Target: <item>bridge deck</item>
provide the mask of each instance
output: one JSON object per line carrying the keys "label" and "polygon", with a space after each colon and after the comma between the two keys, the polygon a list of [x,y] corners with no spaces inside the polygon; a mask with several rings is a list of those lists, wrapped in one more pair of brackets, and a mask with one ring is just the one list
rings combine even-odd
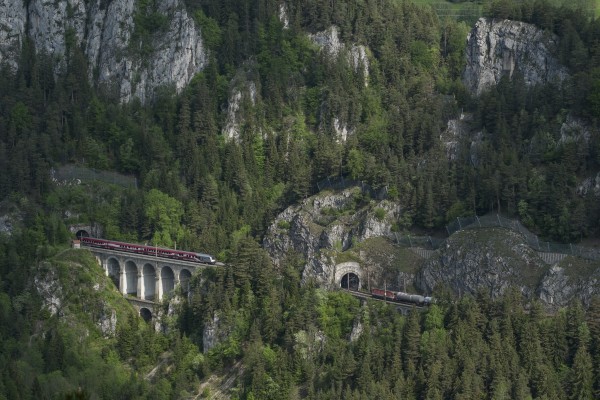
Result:
{"label": "bridge deck", "polygon": [[213,267],[217,265],[188,261],[183,260],[160,257],[132,252],[120,251],[107,249],[98,247],[88,246],[82,245],[82,247],[92,252],[100,253],[106,255],[111,255],[123,257],[128,257],[135,258],[146,261],[150,263],[156,263],[177,265],[196,268],[200,268]]}

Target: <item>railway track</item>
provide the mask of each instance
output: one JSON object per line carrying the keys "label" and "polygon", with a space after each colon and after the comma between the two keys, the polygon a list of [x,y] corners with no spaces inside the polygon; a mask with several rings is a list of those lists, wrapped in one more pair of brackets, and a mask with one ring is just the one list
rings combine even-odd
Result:
{"label": "railway track", "polygon": [[386,300],[373,297],[370,293],[363,292],[355,290],[345,289],[341,289],[346,292],[347,292],[353,296],[360,299],[370,299],[376,301],[383,302],[400,307],[404,310],[410,311],[410,309],[414,308],[420,311],[425,310],[428,308],[425,306],[420,306],[416,304],[408,302],[394,301]]}

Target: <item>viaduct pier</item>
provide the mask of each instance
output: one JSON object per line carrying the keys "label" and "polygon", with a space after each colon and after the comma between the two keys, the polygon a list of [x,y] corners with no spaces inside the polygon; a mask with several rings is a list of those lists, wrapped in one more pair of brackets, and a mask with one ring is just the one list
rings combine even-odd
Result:
{"label": "viaduct pier", "polygon": [[94,255],[107,276],[111,278],[117,288],[139,312],[144,319],[149,320],[152,316],[156,304],[173,292],[176,286],[180,286],[184,292],[188,290],[192,274],[198,270],[214,266],[214,265],[191,261],[167,258],[154,255],[131,253],[124,251],[101,248],[90,246],[80,243],[80,248],[88,250]]}

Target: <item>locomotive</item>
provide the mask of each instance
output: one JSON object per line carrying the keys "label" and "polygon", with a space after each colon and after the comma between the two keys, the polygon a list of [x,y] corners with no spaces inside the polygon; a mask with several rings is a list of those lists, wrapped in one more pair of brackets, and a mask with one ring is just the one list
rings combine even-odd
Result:
{"label": "locomotive", "polygon": [[86,246],[102,248],[110,250],[122,251],[165,258],[175,259],[185,261],[197,262],[214,265],[217,261],[212,255],[208,254],[184,251],[162,248],[158,247],[141,245],[101,239],[86,237],[80,237],[81,244]]}
{"label": "locomotive", "polygon": [[433,300],[432,297],[406,293],[404,292],[395,292],[387,290],[377,289],[371,289],[371,296],[375,298],[389,301],[394,302],[410,303],[415,304],[421,306],[427,306],[431,304]]}

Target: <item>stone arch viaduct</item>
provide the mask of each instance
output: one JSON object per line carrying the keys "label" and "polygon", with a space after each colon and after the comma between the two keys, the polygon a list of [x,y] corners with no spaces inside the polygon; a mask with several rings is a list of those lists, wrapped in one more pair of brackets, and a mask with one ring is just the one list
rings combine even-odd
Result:
{"label": "stone arch viaduct", "polygon": [[112,280],[117,288],[138,310],[144,319],[148,320],[154,313],[154,306],[174,291],[176,286],[180,286],[185,293],[188,289],[192,275],[195,271],[211,266],[194,262],[164,258],[93,247],[82,247],[92,252],[108,277]]}

